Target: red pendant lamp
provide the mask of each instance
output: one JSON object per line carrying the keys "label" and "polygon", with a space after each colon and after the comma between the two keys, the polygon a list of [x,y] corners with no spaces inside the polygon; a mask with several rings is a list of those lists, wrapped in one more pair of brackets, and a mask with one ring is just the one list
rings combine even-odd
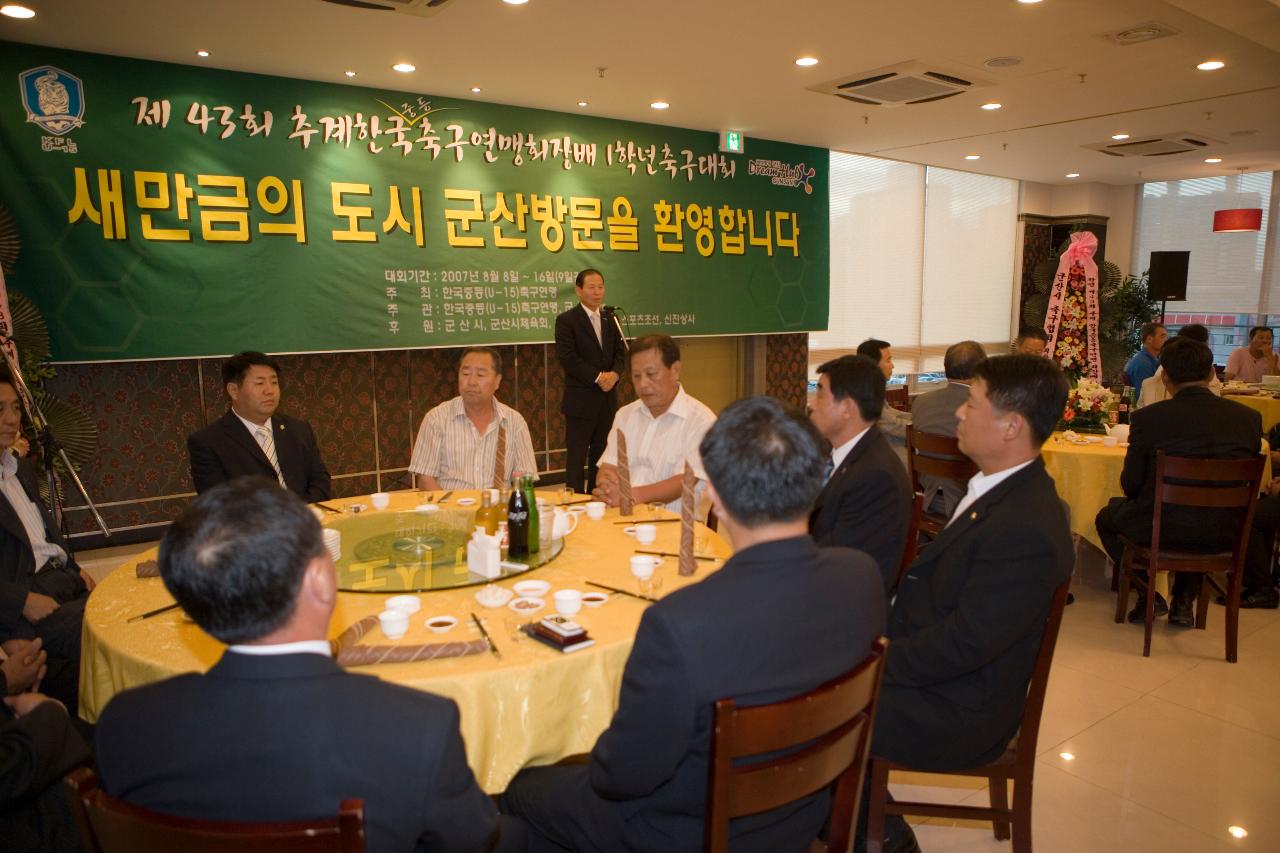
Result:
{"label": "red pendant lamp", "polygon": [[1261,230],[1262,214],[1262,208],[1247,208],[1245,209],[1231,209],[1215,211],[1213,219],[1213,232],[1218,233],[1243,232],[1256,232]]}

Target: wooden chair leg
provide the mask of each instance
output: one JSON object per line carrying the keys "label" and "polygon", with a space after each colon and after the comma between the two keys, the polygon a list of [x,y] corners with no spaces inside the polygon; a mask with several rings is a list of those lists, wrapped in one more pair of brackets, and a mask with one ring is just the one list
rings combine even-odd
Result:
{"label": "wooden chair leg", "polygon": [[1195,627],[1203,631],[1207,625],[1207,617],[1212,589],[1213,587],[1203,578],[1197,598],[1197,606]]}
{"label": "wooden chair leg", "polygon": [[[1003,777],[988,777],[990,806],[994,809],[1008,809],[1008,780]],[[1010,840],[1010,823],[1006,820],[992,819],[994,837],[1000,841]]]}
{"label": "wooden chair leg", "polygon": [[1226,631],[1226,661],[1233,663],[1237,663],[1237,653],[1239,618],[1239,606],[1242,583],[1242,572],[1237,568],[1229,571],[1226,596],[1226,613],[1225,617]]}
{"label": "wooden chair leg", "polygon": [[883,848],[885,817],[885,807],[888,796],[888,763],[872,758],[870,762],[870,771],[867,783],[870,787],[868,799],[868,810],[866,836],[866,853],[883,853]]}
{"label": "wooden chair leg", "polygon": [[1117,602],[1115,620],[1117,624],[1123,623],[1128,602],[1129,584],[1129,578],[1124,559],[1116,565],[1113,575],[1113,589],[1117,589]]}
{"label": "wooden chair leg", "polygon": [[1014,793],[1012,845],[1013,853],[1032,853],[1032,781],[1030,777],[1017,780]]}
{"label": "wooden chair leg", "polygon": [[1155,599],[1155,573],[1148,571],[1146,582],[1146,610],[1144,620],[1144,642],[1143,657],[1150,657],[1150,651],[1154,619]]}

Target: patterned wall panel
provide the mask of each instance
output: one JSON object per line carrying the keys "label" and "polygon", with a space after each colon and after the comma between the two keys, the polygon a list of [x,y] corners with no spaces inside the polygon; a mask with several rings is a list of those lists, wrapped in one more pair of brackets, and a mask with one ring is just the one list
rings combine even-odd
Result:
{"label": "patterned wall panel", "polygon": [[766,392],[779,399],[786,405],[799,411],[804,411],[806,404],[806,389],[808,373],[808,334],[792,334],[788,335],[771,335],[766,338]]}
{"label": "patterned wall panel", "polygon": [[407,467],[417,426],[411,415],[410,375],[411,353],[407,351],[381,351],[373,353],[373,386],[377,405],[378,443],[378,467],[383,470]]}

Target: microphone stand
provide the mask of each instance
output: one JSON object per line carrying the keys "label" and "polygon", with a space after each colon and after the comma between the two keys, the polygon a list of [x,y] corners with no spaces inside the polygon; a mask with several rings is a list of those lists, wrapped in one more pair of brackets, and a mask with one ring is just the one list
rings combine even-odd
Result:
{"label": "microphone stand", "polygon": [[608,309],[609,316],[618,332],[621,340],[624,347],[624,351],[629,352],[630,347],[617,315],[617,307]]}
{"label": "microphone stand", "polygon": [[[62,528],[63,512],[58,493],[54,467],[54,456],[60,459],[90,511],[96,523],[106,538],[110,538],[111,532],[89,495],[82,481],[66,454],[53,435],[49,422],[37,403],[24,379],[12,349],[7,346],[0,345],[24,410],[34,427],[41,446],[49,494],[50,508],[56,527]],[[11,339],[5,338],[2,343],[8,343]]]}

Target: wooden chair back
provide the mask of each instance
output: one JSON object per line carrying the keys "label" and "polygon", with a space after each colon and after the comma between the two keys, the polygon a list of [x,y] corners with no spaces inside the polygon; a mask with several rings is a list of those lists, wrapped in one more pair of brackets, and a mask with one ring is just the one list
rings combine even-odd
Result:
{"label": "wooden chair back", "polygon": [[897,589],[918,552],[919,538],[923,513],[923,504],[924,496],[920,491],[916,491],[913,496],[913,505],[902,556],[896,574],[889,592],[891,596]]}
{"label": "wooden chair back", "polygon": [[1245,459],[1220,459],[1171,456],[1158,449],[1156,456],[1156,478],[1149,567],[1154,572],[1160,561],[1162,524],[1165,505],[1239,510],[1239,527],[1232,553],[1237,569],[1241,567],[1250,534],[1252,519],[1265,462],[1261,454]]}
{"label": "wooden chair back", "polygon": [[909,392],[906,385],[886,388],[885,394],[885,404],[900,411],[906,412],[910,412],[911,408],[911,401]]}
{"label": "wooden chair back", "polygon": [[[773,704],[743,708],[729,698],[715,702],[706,817],[705,850],[720,853],[727,850],[731,818],[767,811],[810,795],[835,783],[826,849],[841,852],[849,848],[858,811],[888,639],[878,637],[866,658],[851,672],[799,696]],[[740,760],[778,752],[783,754],[748,763]]]}
{"label": "wooden chair back", "polygon": [[906,441],[907,448],[908,470],[913,490],[923,492],[920,474],[956,481],[963,489],[971,477],[978,472],[977,466],[959,449],[958,438],[916,430],[913,426],[908,426]]}
{"label": "wooden chair back", "polygon": [[336,817],[294,822],[250,823],[192,819],[159,813],[115,798],[102,790],[94,773],[87,768],[78,768],[64,777],[64,785],[80,831],[83,850],[87,853],[141,853],[175,851],[186,853],[223,853],[232,849],[238,853],[362,853],[365,849],[363,801],[359,799],[343,799]]}

